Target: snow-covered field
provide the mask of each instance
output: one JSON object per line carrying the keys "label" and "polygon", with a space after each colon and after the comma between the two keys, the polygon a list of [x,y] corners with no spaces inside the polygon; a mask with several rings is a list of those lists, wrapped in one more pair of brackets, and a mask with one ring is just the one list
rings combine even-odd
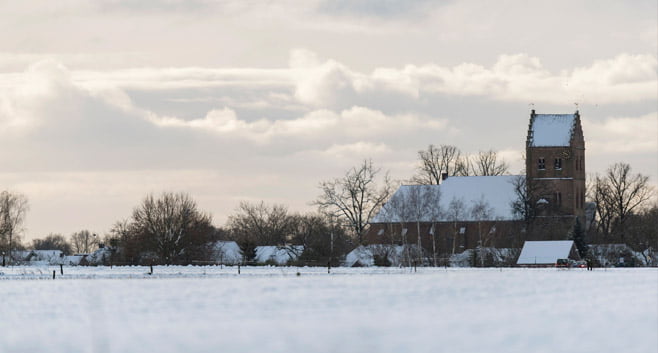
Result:
{"label": "snow-covered field", "polygon": [[[588,352],[615,352],[654,353],[658,351],[658,270],[654,268],[632,269],[561,270],[551,269],[419,269],[417,273],[397,268],[335,268],[330,275],[322,268],[288,268],[256,267],[242,268],[239,276],[236,267],[155,267],[152,277],[147,267],[64,267],[64,276],[59,276],[59,267],[0,267],[0,352],[306,352]],[[52,280],[52,270],[57,270],[57,279]]]}

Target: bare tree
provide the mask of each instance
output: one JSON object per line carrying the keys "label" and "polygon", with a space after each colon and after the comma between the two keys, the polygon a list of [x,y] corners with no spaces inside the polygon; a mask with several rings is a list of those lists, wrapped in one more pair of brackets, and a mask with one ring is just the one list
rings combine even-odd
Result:
{"label": "bare tree", "polygon": [[255,250],[256,246],[269,245],[284,245],[292,230],[292,220],[288,213],[287,208],[282,205],[274,205],[270,206],[266,205],[262,202],[258,204],[253,204],[246,202],[241,202],[234,215],[229,216],[227,224],[232,237],[240,246],[245,256],[245,261],[252,261],[256,255]]}
{"label": "bare tree", "polygon": [[530,180],[525,176],[516,176],[511,180],[516,198],[512,202],[510,206],[514,215],[524,220],[525,229],[528,234],[532,234],[534,230],[533,227],[535,219],[543,212],[551,213],[556,211],[558,205],[548,203],[546,199],[555,192],[549,184],[534,180]]}
{"label": "bare tree", "polygon": [[248,237],[259,245],[284,245],[291,230],[291,220],[286,207],[282,205],[275,204],[270,206],[261,201],[260,203],[256,204],[245,202],[241,202],[234,215],[229,216],[228,221],[228,226],[234,236],[239,239]]}
{"label": "bare tree", "polygon": [[658,204],[655,203],[651,206],[643,209],[639,212],[630,216],[626,223],[627,230],[626,241],[629,246],[640,254],[644,259],[644,263],[648,266],[654,266],[658,264]]}
{"label": "bare tree", "polygon": [[612,190],[605,177],[601,177],[596,175],[592,185],[588,191],[591,192],[590,198],[595,202],[597,219],[596,220],[596,230],[605,237],[611,236],[613,225],[613,220],[615,219],[614,204],[612,196]]}
{"label": "bare tree", "polygon": [[455,160],[454,175],[461,176],[491,176],[509,174],[509,164],[505,161],[499,158],[498,153],[492,149],[487,151],[481,151],[474,155],[461,155]]}
{"label": "bare tree", "polygon": [[198,210],[196,203],[188,194],[164,192],[159,198],[149,195],[143,200],[142,204],[133,211],[131,228],[151,245],[161,263],[169,264],[174,263],[189,263],[194,259],[203,260],[209,237],[213,229],[210,216]]}
{"label": "bare tree", "polygon": [[441,145],[437,147],[433,145],[429,145],[427,150],[418,151],[418,156],[420,164],[417,169],[417,173],[413,176],[411,181],[414,183],[428,185],[437,185],[441,183],[443,174],[445,173],[450,176],[457,175],[457,163],[460,159],[461,153],[459,149],[455,146],[449,145]]}
{"label": "bare tree", "polygon": [[480,264],[482,268],[484,265],[484,259],[482,250],[485,246],[489,239],[490,231],[486,232],[484,239],[483,238],[483,227],[482,222],[487,221],[492,219],[494,215],[494,210],[484,198],[482,198],[479,200],[474,202],[470,210],[471,218],[477,222],[478,230],[478,256],[480,259]]}
{"label": "bare tree", "polygon": [[12,263],[12,253],[17,243],[19,243],[20,238],[19,238],[23,230],[23,224],[27,212],[29,208],[27,198],[23,195],[19,193],[14,193],[7,191],[2,191],[0,194],[0,239],[4,245],[3,247],[9,256],[9,262]]}
{"label": "bare tree", "polygon": [[509,171],[509,165],[503,160],[498,158],[498,152],[491,150],[486,151],[481,151],[476,155],[472,157],[473,161],[472,160],[473,175],[489,176],[493,176],[507,174]]}
{"label": "bare tree", "polygon": [[342,178],[321,182],[319,186],[322,193],[314,204],[318,205],[321,211],[334,215],[344,222],[351,231],[359,243],[363,244],[366,227],[368,223],[391,193],[392,187],[387,173],[385,174],[381,186],[377,186],[377,179],[380,169],[374,167],[371,160],[365,160],[359,166],[351,168]]}
{"label": "bare tree", "polygon": [[472,158],[468,155],[462,155],[456,160],[455,165],[455,176],[468,176],[475,175],[475,170],[473,165]]}
{"label": "bare tree", "polygon": [[333,267],[339,264],[338,259],[342,257],[349,249],[349,239],[342,227],[337,226],[332,217],[324,214],[298,214],[290,216],[291,224],[291,244],[304,245],[304,250],[299,259],[300,262],[312,265],[324,265],[330,262]]}
{"label": "bare tree", "polygon": [[88,230],[83,230],[73,233],[70,237],[70,241],[72,248],[75,253],[86,254],[90,253],[97,248],[100,242],[97,235],[92,233]]}
{"label": "bare tree", "polygon": [[609,235],[613,233],[619,235],[621,241],[625,241],[625,229],[628,218],[635,212],[639,210],[651,197],[654,189],[648,184],[648,177],[641,174],[631,174],[631,165],[624,163],[616,163],[608,168],[604,177],[596,176],[594,191],[594,199],[597,204],[597,213],[599,217],[599,230],[605,235]]}
{"label": "bare tree", "polygon": [[[381,217],[391,223],[396,222],[400,224],[400,240],[404,247],[404,256],[410,265],[412,257],[422,263],[423,248],[422,242],[421,224],[428,223],[432,225],[439,220],[440,214],[440,192],[438,187],[430,185],[406,185],[399,188],[397,192],[392,196],[380,213]],[[415,255],[410,253],[409,245],[407,239],[408,226],[415,226],[416,240],[416,246]],[[429,231],[432,238],[432,262],[436,265],[436,247],[433,231]]]}
{"label": "bare tree", "polygon": [[455,254],[458,236],[463,232],[457,227],[459,221],[464,219],[467,211],[466,206],[463,200],[457,198],[453,198],[450,202],[448,206],[447,215],[448,220],[453,223],[453,233],[452,250],[452,254]]}
{"label": "bare tree", "polygon": [[62,235],[58,234],[50,234],[42,239],[33,239],[32,244],[33,249],[38,250],[60,250],[65,255],[71,254],[71,245]]}

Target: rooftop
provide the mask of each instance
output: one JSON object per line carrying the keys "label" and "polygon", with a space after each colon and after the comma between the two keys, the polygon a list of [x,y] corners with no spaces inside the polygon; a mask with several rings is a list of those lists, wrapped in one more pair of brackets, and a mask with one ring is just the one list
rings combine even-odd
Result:
{"label": "rooftop", "polygon": [[534,114],[531,122],[529,140],[530,146],[537,147],[569,146],[574,127],[574,123],[578,113],[573,114]]}
{"label": "rooftop", "polygon": [[[404,185],[399,188],[371,221],[372,223],[449,221],[456,216],[462,221],[489,220],[507,220],[516,219],[511,204],[517,197],[514,191],[514,180],[520,176],[514,175],[504,176],[483,176],[449,177],[440,185]],[[474,215],[473,210],[476,205],[484,205],[481,215]]]}

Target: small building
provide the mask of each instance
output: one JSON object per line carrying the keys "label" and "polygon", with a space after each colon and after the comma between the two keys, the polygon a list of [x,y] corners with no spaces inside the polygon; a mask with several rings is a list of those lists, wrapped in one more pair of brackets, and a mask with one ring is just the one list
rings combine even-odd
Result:
{"label": "small building", "polygon": [[286,265],[295,261],[300,257],[304,250],[304,245],[289,245],[287,246],[259,246],[255,247],[256,253],[255,259],[256,263],[278,265]]}
{"label": "small building", "polygon": [[211,249],[211,257],[213,261],[220,264],[229,265],[237,265],[243,262],[243,255],[242,251],[239,246],[235,241],[217,241],[212,244]]}
{"label": "small building", "polygon": [[540,267],[545,266],[555,266],[559,259],[568,259],[576,261],[580,259],[576,248],[572,240],[562,240],[560,241],[527,241],[525,242],[516,264],[519,266],[536,266]]}

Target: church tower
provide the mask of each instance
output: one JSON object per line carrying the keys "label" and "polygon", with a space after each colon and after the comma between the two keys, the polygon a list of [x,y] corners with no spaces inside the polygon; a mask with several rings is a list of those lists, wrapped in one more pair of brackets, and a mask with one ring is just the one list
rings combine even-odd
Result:
{"label": "church tower", "polygon": [[526,144],[526,183],[530,195],[537,208],[539,217],[553,217],[568,218],[579,217],[582,224],[584,224],[585,192],[585,146],[579,111],[572,114],[537,114],[532,109]]}

